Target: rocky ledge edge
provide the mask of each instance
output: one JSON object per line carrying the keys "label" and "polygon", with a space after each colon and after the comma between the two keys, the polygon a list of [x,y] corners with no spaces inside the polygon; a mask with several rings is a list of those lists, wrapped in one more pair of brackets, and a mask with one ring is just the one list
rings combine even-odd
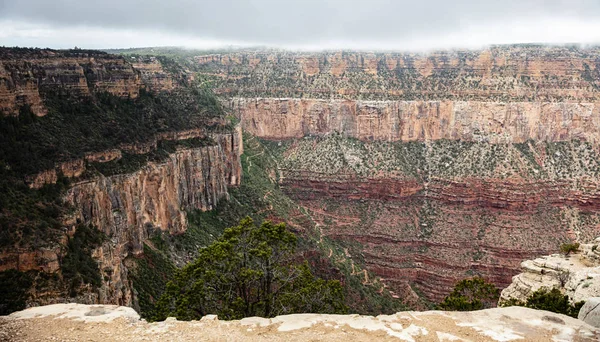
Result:
{"label": "rocky ledge edge", "polygon": [[386,341],[599,341],[600,331],[582,321],[563,315],[520,307],[497,308],[470,312],[446,312],[440,311],[402,312],[392,315],[367,316],[355,315],[301,314],[280,316],[270,319],[255,317],[234,321],[221,321],[215,316],[205,316],[199,321],[185,322],[170,318],[162,322],[149,323],[142,319],[132,308],[110,305],[57,304],[31,308],[0,318],[0,341],[40,341],[44,340],[77,341],[193,341],[201,340],[254,341],[305,341],[309,340],[332,341],[364,341],[370,339]]}

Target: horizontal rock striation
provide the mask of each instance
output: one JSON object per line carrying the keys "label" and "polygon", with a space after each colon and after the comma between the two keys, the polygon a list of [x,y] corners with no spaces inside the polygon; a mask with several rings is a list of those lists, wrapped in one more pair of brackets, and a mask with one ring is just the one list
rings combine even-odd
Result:
{"label": "horizontal rock striation", "polygon": [[561,243],[572,240],[591,241],[600,233],[600,166],[598,153],[591,144],[578,141],[511,144],[441,140],[422,142],[364,142],[337,134],[281,141],[273,152],[278,159],[278,181],[283,190],[305,208],[318,225],[321,234],[349,245],[352,259],[364,262],[368,270],[383,278],[384,283],[401,298],[409,297],[413,290],[435,303],[441,301],[459,280],[479,274],[502,288],[509,285],[512,277],[519,272],[522,260],[557,251]]}
{"label": "horizontal rock striation", "polygon": [[529,46],[495,46],[477,51],[444,51],[425,54],[346,52],[298,53],[271,51],[247,51],[196,57],[192,64],[215,83],[218,91],[231,97],[226,104],[238,116],[245,131],[263,139],[280,141],[274,151],[278,159],[278,180],[284,191],[308,210],[323,235],[346,242],[353,260],[362,261],[401,297],[414,297],[414,291],[433,301],[440,301],[460,279],[479,274],[505,288],[520,268],[521,260],[556,252],[561,243],[575,239],[587,243],[600,234],[600,169],[597,164],[600,138],[599,48]]}
{"label": "horizontal rock striation", "polygon": [[268,139],[281,139],[298,138],[308,135],[323,135],[339,132],[347,136],[366,141],[427,141],[440,139],[497,143],[521,143],[529,140],[554,142],[581,139],[595,144],[600,142],[600,103],[516,102],[447,101],[375,101],[261,98],[249,99],[237,98],[231,100],[229,105],[241,119],[244,130],[256,136]]}
{"label": "horizontal rock striation", "polygon": [[447,99],[485,101],[542,101],[597,102],[599,48],[588,48],[532,46],[498,46],[476,51],[442,51],[425,54],[411,53],[375,53],[347,52],[297,53],[272,51],[236,52],[219,55],[199,56],[190,60],[199,72],[209,75],[214,79],[218,91],[232,96],[247,97],[289,97],[400,100],[442,100]]}
{"label": "horizontal rock striation", "polygon": [[133,68],[140,71],[140,75],[144,83],[150,90],[155,92],[166,91],[170,91],[174,89],[176,85],[172,76],[164,70],[160,61],[153,57],[131,57],[131,60]]}
{"label": "horizontal rock striation", "polygon": [[97,51],[73,50],[66,51],[0,48],[0,114],[7,115],[18,115],[23,106],[28,106],[35,115],[42,116],[47,114],[47,109],[44,104],[45,93],[49,91],[56,91],[67,92],[73,96],[88,96],[95,92],[107,92],[123,98],[137,98],[142,87],[154,92],[167,91],[173,90],[175,86],[173,75],[163,69],[162,64],[154,57],[140,58],[129,61],[123,57],[104,53]]}

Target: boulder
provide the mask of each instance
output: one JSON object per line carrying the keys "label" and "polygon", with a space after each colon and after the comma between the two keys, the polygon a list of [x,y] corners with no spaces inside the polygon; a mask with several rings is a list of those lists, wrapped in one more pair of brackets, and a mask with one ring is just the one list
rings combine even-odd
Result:
{"label": "boulder", "polygon": [[600,328],[600,297],[592,297],[594,298],[589,298],[586,302],[582,307],[578,315],[578,319],[583,321],[590,325],[595,327]]}

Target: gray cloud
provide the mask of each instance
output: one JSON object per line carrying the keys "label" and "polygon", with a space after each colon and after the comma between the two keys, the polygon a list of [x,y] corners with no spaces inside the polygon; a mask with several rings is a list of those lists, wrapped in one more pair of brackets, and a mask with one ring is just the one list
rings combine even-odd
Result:
{"label": "gray cloud", "polygon": [[520,37],[530,40],[556,42],[557,38],[588,42],[600,37],[584,30],[600,25],[600,1],[588,0],[497,0],[493,1],[475,0],[410,0],[180,0],[97,0],[93,1],[77,0],[50,1],[46,0],[0,0],[0,21],[8,24],[0,25],[0,44],[22,41],[66,45],[94,46],[98,43],[106,44],[110,42],[71,41],[82,38],[70,37],[69,30],[91,29],[102,37],[102,32],[135,32],[139,36],[158,34],[157,42],[169,41],[169,37],[186,37],[172,41],[210,40],[214,42],[287,46],[335,47],[340,46],[356,47],[372,45],[386,47],[417,46],[421,42],[430,42],[422,45],[468,45],[467,40],[477,44],[510,43]]}

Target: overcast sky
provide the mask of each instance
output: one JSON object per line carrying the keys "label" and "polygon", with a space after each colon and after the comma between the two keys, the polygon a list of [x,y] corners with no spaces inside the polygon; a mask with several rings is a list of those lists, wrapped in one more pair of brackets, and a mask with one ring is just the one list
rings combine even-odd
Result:
{"label": "overcast sky", "polygon": [[600,0],[391,0],[93,0],[0,0],[0,45],[11,46],[106,48],[161,46],[185,46],[197,48],[211,48],[230,45],[243,46],[268,46],[295,49],[320,49],[423,50],[453,48],[474,48],[491,44],[526,43],[576,43],[591,44],[600,43]]}

